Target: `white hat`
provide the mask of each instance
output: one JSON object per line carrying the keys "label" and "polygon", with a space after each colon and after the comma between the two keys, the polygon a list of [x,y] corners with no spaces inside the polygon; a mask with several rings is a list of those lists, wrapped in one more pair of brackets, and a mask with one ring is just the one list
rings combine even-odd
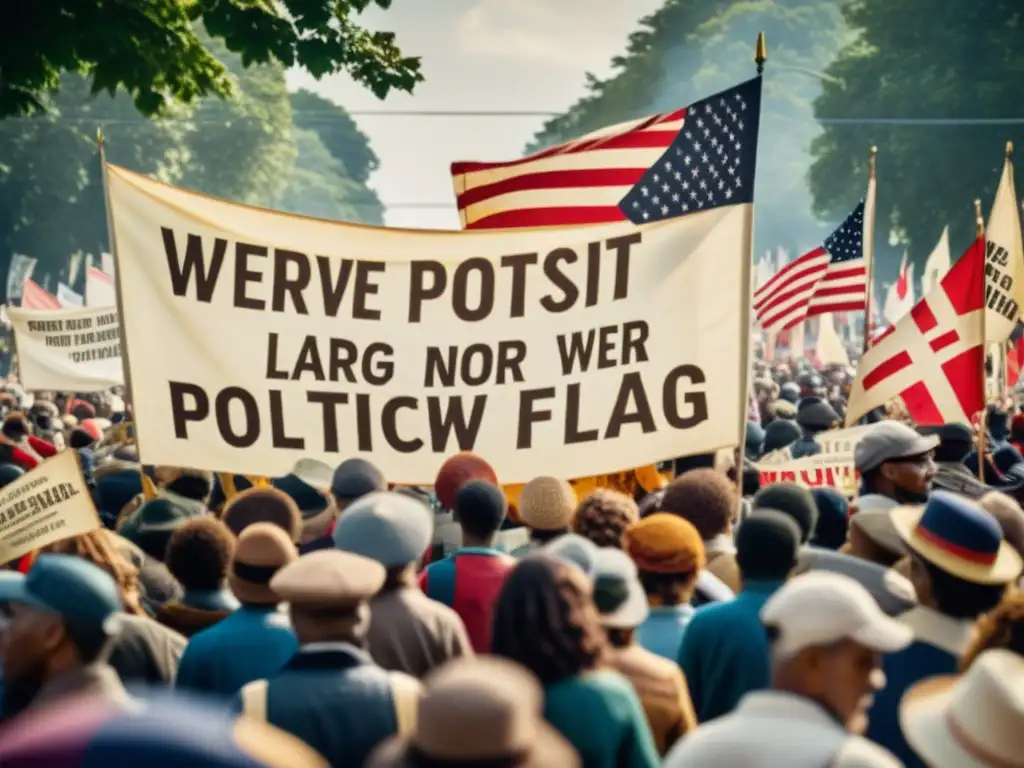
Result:
{"label": "white hat", "polygon": [[599,549],[596,554],[593,579],[594,589],[594,600],[599,612],[602,626],[618,629],[634,629],[644,622],[649,614],[647,598],[639,579],[637,567],[632,559],[623,550],[609,547]]}
{"label": "white hat", "polygon": [[808,647],[827,645],[847,638],[878,652],[894,652],[907,646],[912,640],[912,630],[884,613],[867,589],[850,577],[831,572],[811,572],[791,579],[766,602],[759,614],[763,623],[777,628],[779,635],[772,650],[782,656],[790,656]]}
{"label": "white hat", "polygon": [[1024,766],[1024,658],[1006,649],[994,649],[981,653],[963,676],[943,676],[923,681],[909,690],[901,701],[900,720],[903,733],[911,746],[924,761],[935,768],[973,768],[977,766]]}
{"label": "white hat", "polygon": [[330,492],[334,471],[330,466],[318,460],[307,458],[302,458],[297,461],[290,473],[303,483],[323,492]]}

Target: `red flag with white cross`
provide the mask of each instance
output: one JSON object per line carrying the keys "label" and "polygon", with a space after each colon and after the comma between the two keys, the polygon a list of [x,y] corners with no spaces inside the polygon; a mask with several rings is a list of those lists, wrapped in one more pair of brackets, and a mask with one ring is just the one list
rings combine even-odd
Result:
{"label": "red flag with white cross", "polygon": [[921,426],[957,422],[969,424],[971,415],[984,408],[984,388],[982,374],[984,355],[984,283],[985,241],[979,237],[938,284],[901,319],[876,340],[871,348],[860,360],[847,411],[847,424],[852,424],[869,411],[901,396],[913,420]]}

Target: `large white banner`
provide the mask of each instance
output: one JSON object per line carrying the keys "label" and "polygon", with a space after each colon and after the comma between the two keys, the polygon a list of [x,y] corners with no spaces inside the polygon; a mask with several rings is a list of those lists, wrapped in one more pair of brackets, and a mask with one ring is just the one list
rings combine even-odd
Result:
{"label": "large white banner", "polygon": [[20,381],[24,389],[86,392],[102,390],[123,383],[123,367],[117,311],[111,307],[67,309],[25,309],[9,307],[6,312],[14,331]]}
{"label": "large white banner", "polygon": [[814,438],[821,447],[821,453],[794,460],[788,448],[767,454],[757,464],[762,487],[770,484],[788,482],[810,487],[831,487],[850,497],[857,495],[860,474],[855,470],[854,455],[856,445],[864,434],[871,429],[871,424],[817,433]]}
{"label": "large white banner", "polygon": [[565,229],[477,232],[435,232],[365,227],[297,217],[210,199],[110,166],[109,183],[137,437],[144,462],[267,475],[286,474],[299,456],[336,464],[354,455],[368,456],[394,482],[430,484],[446,456],[472,449],[492,462],[502,483],[524,482],[538,475],[574,477],[609,473],[685,454],[736,445],[746,392],[740,392],[742,303],[749,300],[742,265],[750,257],[750,206],[726,207],[640,228],[629,223]]}

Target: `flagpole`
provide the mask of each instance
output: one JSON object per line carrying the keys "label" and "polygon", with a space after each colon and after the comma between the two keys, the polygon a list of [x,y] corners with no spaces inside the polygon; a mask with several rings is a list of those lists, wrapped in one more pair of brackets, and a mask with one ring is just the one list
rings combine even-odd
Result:
{"label": "flagpole", "polygon": [[[987,307],[987,277],[984,272],[985,263],[983,260],[983,271],[981,283],[982,299],[981,308],[982,352],[980,366],[980,379],[982,398],[982,407],[979,417],[978,452],[978,480],[985,483],[985,472],[984,474],[987,434],[987,379],[985,343]],[[980,198],[974,200],[974,206],[976,221],[976,240],[981,240],[984,244],[985,234],[985,228]]]}
{"label": "flagpole", "polygon": [[[750,385],[752,362],[750,338],[752,331],[751,313],[752,303],[752,287],[754,251],[754,216],[752,203],[749,252],[743,263],[740,285],[741,294],[740,309],[741,336],[740,367],[740,391],[742,395],[742,404],[739,415],[739,443],[736,449],[735,466],[737,497],[742,499],[746,432],[750,399]],[[765,35],[762,30],[758,35],[753,59],[755,63],[758,77],[762,77],[767,56]]]}
{"label": "flagpole", "polygon": [[869,153],[869,190],[872,200],[865,200],[864,227],[862,245],[863,253],[870,253],[867,263],[864,333],[862,348],[862,355],[866,354],[870,347],[872,331],[872,301],[874,290],[874,232],[875,204],[876,164],[877,146],[871,146]]}

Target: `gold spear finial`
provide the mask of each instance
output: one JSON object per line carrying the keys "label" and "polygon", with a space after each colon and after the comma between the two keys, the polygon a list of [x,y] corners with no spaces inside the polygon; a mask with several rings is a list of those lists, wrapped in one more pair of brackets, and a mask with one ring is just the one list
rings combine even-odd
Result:
{"label": "gold spear finial", "polygon": [[764,32],[762,31],[758,33],[754,60],[757,66],[757,74],[759,75],[763,74],[764,66],[767,59],[767,54],[765,36]]}
{"label": "gold spear finial", "polygon": [[1005,153],[1007,158],[1011,158],[1013,153],[1014,146],[1012,141],[1007,141],[1006,146]]}
{"label": "gold spear finial", "polygon": [[875,179],[876,169],[876,158],[878,151],[877,146],[871,145],[869,152],[869,176],[871,179]]}

